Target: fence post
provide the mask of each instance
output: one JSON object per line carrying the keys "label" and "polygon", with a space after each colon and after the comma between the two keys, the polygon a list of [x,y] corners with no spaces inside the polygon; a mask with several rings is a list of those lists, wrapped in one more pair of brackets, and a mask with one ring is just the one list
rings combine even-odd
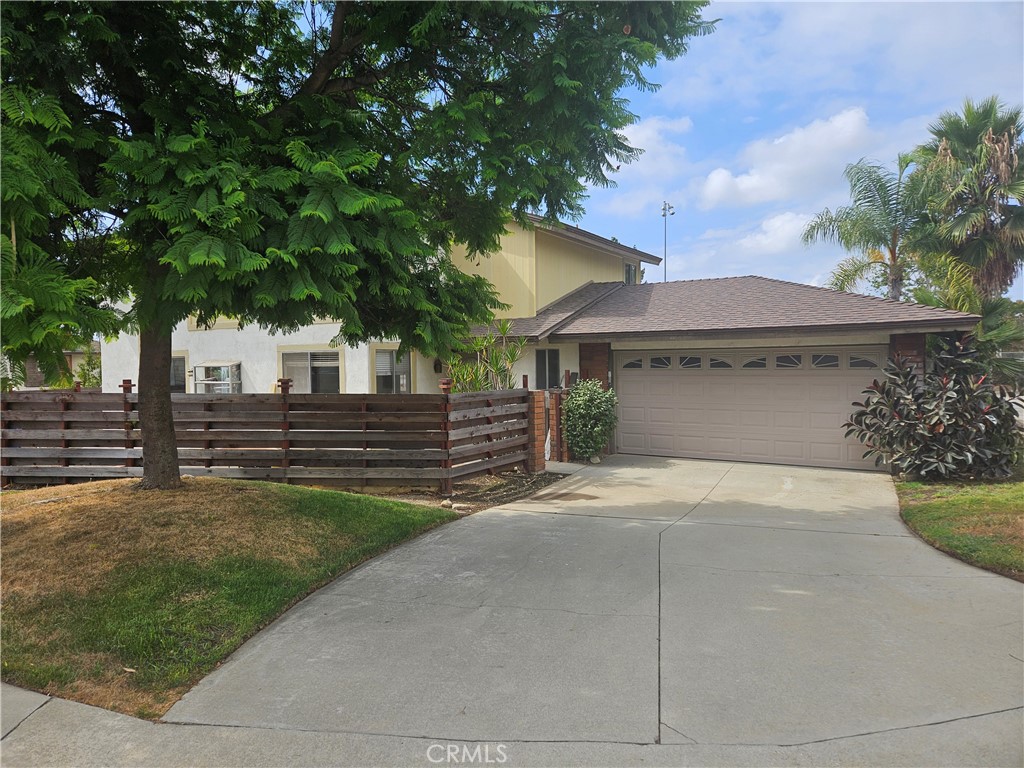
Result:
{"label": "fence post", "polygon": [[531,473],[543,472],[545,468],[544,446],[546,438],[545,390],[538,390],[527,393],[528,411],[528,434],[527,471]]}
{"label": "fence post", "polygon": [[529,389],[529,379],[528,374],[523,374],[522,377],[522,388],[527,389]]}
{"label": "fence post", "polygon": [[[132,408],[128,396],[132,393],[133,387],[133,383],[131,379],[123,379],[120,388],[122,389],[125,439],[125,445],[126,451],[130,451],[133,447],[133,441],[131,437],[132,425],[130,415]],[[130,457],[126,452],[124,467],[135,467],[135,459]]]}
{"label": "fence post", "polygon": [[442,409],[442,417],[441,428],[444,433],[444,439],[442,445],[443,455],[440,468],[440,490],[443,495],[449,496],[453,493],[452,462],[450,455],[452,444],[450,437],[452,429],[450,417],[452,406],[450,400],[450,395],[453,383],[452,378],[441,378],[439,384],[443,396]]}
{"label": "fence post", "polygon": [[[0,399],[0,435],[6,435],[10,423],[8,417],[10,410],[10,401],[5,397]],[[8,447],[9,442],[8,437],[4,436],[0,438],[0,466],[10,466],[11,461],[5,449]],[[3,477],[0,481],[0,485],[7,485],[8,481],[7,477]]]}
{"label": "fence post", "polygon": [[282,475],[282,480],[285,484],[289,484],[288,470],[290,466],[290,433],[289,396],[292,383],[291,378],[279,378],[278,383],[281,395],[280,411],[282,420],[280,426],[282,433],[281,447],[284,453],[281,461]]}

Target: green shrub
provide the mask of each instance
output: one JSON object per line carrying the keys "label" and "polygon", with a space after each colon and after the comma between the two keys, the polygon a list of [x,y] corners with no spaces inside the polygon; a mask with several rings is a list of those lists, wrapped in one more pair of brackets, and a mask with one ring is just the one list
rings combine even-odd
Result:
{"label": "green shrub", "polygon": [[990,382],[974,350],[960,343],[941,341],[935,360],[935,371],[919,378],[912,364],[902,358],[892,359],[883,371],[884,378],[866,389],[864,403],[853,403],[858,409],[844,426],[867,447],[864,457],[874,456],[876,465],[884,461],[900,472],[927,478],[958,479],[1009,477],[1024,447],[1024,432],[1018,424],[1014,403],[1024,403],[1019,392],[996,388]]}
{"label": "green shrub", "polygon": [[605,390],[600,380],[583,380],[574,385],[567,393],[562,406],[563,433],[570,453],[574,458],[587,460],[601,452],[611,437],[617,422],[616,408],[618,399],[612,389]]}
{"label": "green shrub", "polygon": [[512,321],[499,319],[494,330],[485,336],[472,338],[446,360],[448,375],[452,378],[454,392],[474,392],[517,388],[518,384],[514,369],[515,364],[521,359],[527,343],[524,337],[511,337]]}

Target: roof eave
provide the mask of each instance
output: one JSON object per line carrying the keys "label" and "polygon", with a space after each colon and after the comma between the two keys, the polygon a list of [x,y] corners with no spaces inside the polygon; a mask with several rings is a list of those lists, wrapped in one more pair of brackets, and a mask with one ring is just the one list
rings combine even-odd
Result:
{"label": "roof eave", "polygon": [[794,325],[763,327],[720,329],[677,329],[669,330],[572,333],[551,333],[548,337],[553,341],[564,342],[585,341],[597,338],[619,340],[676,338],[682,336],[701,339],[730,338],[749,336],[780,336],[798,333],[820,334],[868,331],[905,334],[920,333],[933,333],[947,331],[968,331],[973,329],[981,318],[970,315],[970,319],[951,321],[947,319],[926,322],[918,321],[903,323],[890,322],[817,325]]}

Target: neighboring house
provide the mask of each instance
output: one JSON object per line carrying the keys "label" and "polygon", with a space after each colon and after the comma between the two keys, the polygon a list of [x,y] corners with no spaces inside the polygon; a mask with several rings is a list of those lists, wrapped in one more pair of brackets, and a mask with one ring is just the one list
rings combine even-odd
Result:
{"label": "neighboring house", "polygon": [[[19,390],[28,390],[48,388],[43,371],[39,367],[38,363],[34,355],[30,355],[27,359],[25,365],[25,383],[15,389]],[[76,349],[72,350],[64,350],[64,356],[70,370],[72,380],[76,379],[79,366],[85,362],[88,352],[84,349]],[[98,355],[101,351],[99,342],[92,342],[93,353]]]}
{"label": "neighboring house", "polygon": [[[971,330],[978,320],[977,316],[757,277],[739,277],[637,285],[642,264],[659,264],[661,259],[573,227],[551,229],[539,224],[532,230],[512,227],[497,254],[470,261],[456,254],[467,270],[487,277],[510,307],[502,316],[513,319],[512,334],[526,336],[531,345],[516,367],[516,377],[527,376],[531,388],[553,388],[576,378],[596,378],[615,386],[620,404],[615,449],[624,453],[869,469],[874,465],[862,459],[863,446],[845,436],[841,426],[888,356],[898,351],[924,365],[925,334]],[[396,358],[397,343],[381,342],[334,350],[328,345],[338,326],[327,322],[284,337],[222,321],[208,331],[183,323],[173,334],[176,390],[273,391],[278,378],[288,376],[299,392],[438,392],[441,362],[414,354],[403,360]],[[135,378],[138,364],[137,339],[124,337],[104,347],[104,390],[115,390],[122,378]],[[203,384],[213,362],[220,366],[217,378],[238,380]]]}

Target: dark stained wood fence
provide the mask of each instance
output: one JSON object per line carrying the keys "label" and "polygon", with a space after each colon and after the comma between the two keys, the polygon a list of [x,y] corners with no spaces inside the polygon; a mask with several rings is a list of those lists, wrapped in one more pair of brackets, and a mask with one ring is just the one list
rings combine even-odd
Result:
{"label": "dark stained wood fence", "polygon": [[[523,389],[461,394],[419,395],[314,395],[302,394],[172,395],[180,466],[183,474],[277,481],[296,484],[353,487],[370,485],[435,487],[449,493],[454,481],[527,464],[529,393]],[[61,392],[9,392],[0,397],[0,476],[4,484],[42,485],[142,475],[143,456],[136,394]]]}

